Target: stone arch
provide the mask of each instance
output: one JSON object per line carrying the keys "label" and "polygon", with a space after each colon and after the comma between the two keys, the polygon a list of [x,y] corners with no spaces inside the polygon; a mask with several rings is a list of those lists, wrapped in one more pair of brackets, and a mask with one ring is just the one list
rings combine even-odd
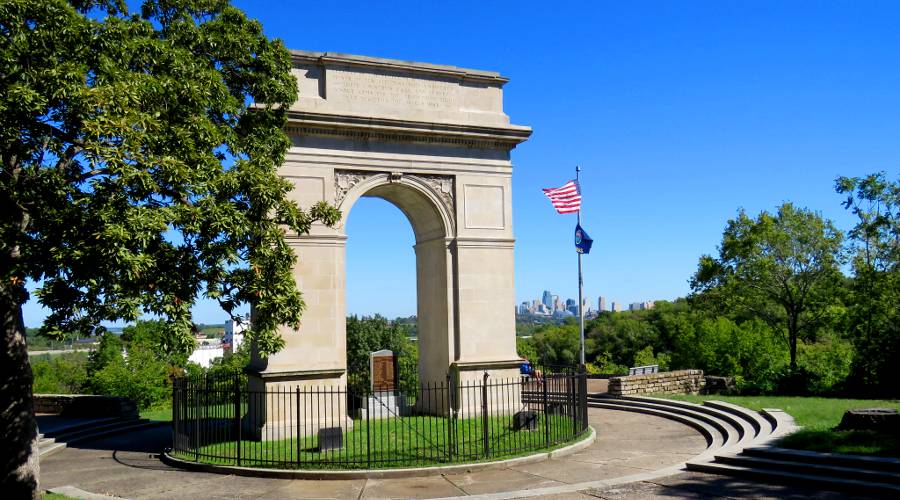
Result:
{"label": "stone arch", "polygon": [[382,198],[392,203],[405,214],[413,228],[417,244],[437,238],[455,238],[454,206],[452,191],[453,180],[451,176],[433,176],[407,175],[396,173],[335,170],[336,204],[344,216],[337,227],[343,232],[347,218],[356,201],[361,197],[369,196]]}
{"label": "stone arch", "polygon": [[452,293],[454,272],[451,243],[455,235],[452,195],[442,192],[442,187],[452,186],[452,178],[448,176],[423,176],[372,172],[336,171],[336,196],[341,198],[337,205],[343,214],[338,230],[345,236],[345,223],[357,200],[362,197],[378,197],[390,202],[403,212],[413,229],[416,242],[414,246],[416,258],[416,287],[419,353],[419,376],[421,380],[434,382],[445,379],[448,365],[454,360],[457,340],[454,316],[455,297]]}
{"label": "stone arch", "polygon": [[[511,124],[502,107],[503,86],[508,80],[495,72],[340,54],[292,51],[293,74],[297,77],[299,99],[287,112],[286,132],[293,142],[279,173],[296,186],[290,195],[304,209],[323,200],[341,208],[344,221],[360,196],[379,196],[398,206],[408,218],[416,236],[416,266],[420,341],[428,339],[426,358],[419,361],[422,382],[445,382],[448,374],[460,381],[517,375],[520,361],[516,353],[510,151],[530,136],[531,128]],[[314,225],[309,234],[287,236],[297,258],[293,274],[307,304],[298,330],[281,326],[285,349],[267,358],[254,355],[250,367],[250,389],[346,386],[345,228],[343,222],[335,227]],[[257,424],[264,435],[277,417],[260,409]],[[446,407],[430,406],[432,411],[446,411]]]}

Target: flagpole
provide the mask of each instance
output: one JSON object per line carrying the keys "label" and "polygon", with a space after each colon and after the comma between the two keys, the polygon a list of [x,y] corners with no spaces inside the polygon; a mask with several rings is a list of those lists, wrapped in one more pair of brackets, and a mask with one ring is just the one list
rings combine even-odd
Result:
{"label": "flagpole", "polygon": [[[578,261],[578,302],[579,317],[580,339],[580,366],[583,370],[585,366],[585,341],[584,326],[583,295],[582,259],[582,253],[577,251]],[[581,168],[580,166],[576,166],[576,182],[580,192],[580,185],[579,180]],[[577,224],[580,226],[581,219],[580,214],[580,205],[577,214]]]}

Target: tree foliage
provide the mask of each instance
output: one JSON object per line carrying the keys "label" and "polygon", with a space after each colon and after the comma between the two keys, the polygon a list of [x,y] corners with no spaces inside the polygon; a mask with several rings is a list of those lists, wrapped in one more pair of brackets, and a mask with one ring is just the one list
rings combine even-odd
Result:
{"label": "tree foliage", "polygon": [[346,329],[348,388],[360,394],[369,392],[371,386],[370,369],[370,354],[378,350],[387,349],[393,351],[398,360],[398,377],[401,391],[414,392],[418,387],[418,347],[408,339],[406,328],[379,315],[371,317],[358,317],[354,315],[347,318]]}
{"label": "tree foliage", "polygon": [[856,390],[896,396],[900,385],[900,376],[895,365],[900,353],[900,251],[900,180],[890,181],[884,172],[860,178],[839,177],[836,182],[836,191],[847,196],[843,205],[858,217],[857,223],[850,232],[853,271],[854,275],[848,330],[857,352],[853,369]]}
{"label": "tree foliage", "polygon": [[[274,327],[281,323],[296,325],[303,305],[290,272],[294,254],[285,242],[285,229],[305,233],[316,219],[332,223],[339,214],[323,203],[304,211],[286,198],[292,184],[276,175],[290,142],[283,132],[286,108],[296,99],[296,81],[290,73],[290,57],[280,42],[266,39],[260,25],[223,1],[188,0],[144,3],[140,15],[128,15],[117,2],[19,1],[5,2],[0,14],[5,31],[2,43],[3,92],[0,101],[4,121],[0,131],[0,156],[2,160],[0,244],[5,258],[0,269],[4,283],[42,282],[36,296],[51,312],[44,326],[45,332],[91,331],[100,320],[136,320],[142,312],[166,317],[177,349],[190,344],[190,305],[201,295],[218,300],[227,312],[246,302],[255,305],[254,331],[263,352],[274,352],[281,344]],[[109,8],[106,17],[85,15],[86,8],[97,5]]]}
{"label": "tree foliage", "polygon": [[[55,337],[71,332],[91,333],[102,320],[135,320],[145,312],[165,318],[175,352],[191,347],[191,306],[200,295],[217,300],[228,313],[246,302],[254,308],[253,337],[262,354],[276,352],[283,344],[275,329],[280,323],[298,327],[303,301],[291,274],[294,255],[285,238],[286,232],[305,233],[315,221],[334,223],[340,214],[324,203],[302,209],[286,197],[292,185],[276,174],[290,143],[283,131],[287,110],[298,95],[288,52],[280,42],[267,39],[260,25],[223,0],[145,0],[137,14],[128,13],[122,0],[11,0],[0,3],[0,172],[0,309],[4,325],[3,419],[13,456],[4,468],[3,484],[37,491],[33,444],[36,440],[30,400],[30,378],[20,306],[28,299],[25,283],[38,282],[37,298],[50,312],[42,331]],[[25,440],[32,440],[32,452],[25,452]]]}
{"label": "tree foliage", "polygon": [[754,220],[741,209],[737,218],[729,221],[723,235],[718,257],[702,256],[697,271],[691,280],[691,290],[707,299],[711,298],[727,309],[735,309],[766,322],[775,330],[784,334],[789,347],[791,369],[797,369],[797,345],[802,338],[814,339],[818,328],[830,317],[835,301],[835,292],[840,276],[839,268],[843,236],[830,221],[809,210],[795,208],[791,203],[785,203],[773,214],[763,211]]}

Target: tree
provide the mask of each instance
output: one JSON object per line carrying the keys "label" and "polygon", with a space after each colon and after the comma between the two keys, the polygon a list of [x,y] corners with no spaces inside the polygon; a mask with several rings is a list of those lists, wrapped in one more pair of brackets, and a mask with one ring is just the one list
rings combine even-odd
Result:
{"label": "tree", "polygon": [[304,211],[286,198],[292,184],[276,175],[290,143],[283,131],[287,110],[298,95],[288,52],[279,41],[268,40],[260,26],[223,0],[146,0],[137,15],[128,14],[124,0],[11,0],[0,3],[0,164],[0,307],[4,338],[0,355],[2,449],[0,490],[11,497],[38,496],[37,435],[33,414],[30,373],[21,305],[28,300],[27,281],[38,283],[37,298],[50,312],[42,331],[55,337],[74,330],[89,334],[102,320],[135,320],[144,312],[164,318],[176,350],[192,344],[190,307],[199,295],[217,300],[228,313],[246,302],[254,308],[253,336],[262,354],[276,352],[283,344],[275,329],[278,324],[297,326],[304,303],[291,274],[294,255],[285,238],[286,232],[306,233],[314,222],[335,223],[340,213],[322,202]]}
{"label": "tree", "polygon": [[363,394],[370,390],[370,353],[387,348],[397,356],[398,371],[397,375],[401,390],[411,393],[418,388],[418,353],[415,346],[408,338],[407,330],[395,322],[390,322],[379,314],[372,317],[359,317],[352,315],[347,318],[346,331],[348,386],[350,390],[359,394]]}
{"label": "tree", "polygon": [[839,268],[843,235],[829,221],[809,210],[796,208],[790,203],[784,203],[774,215],[763,210],[754,220],[741,209],[737,218],[729,221],[725,229],[717,258],[707,255],[701,257],[697,271],[691,279],[693,293],[711,298],[725,307],[757,317],[785,336],[789,348],[791,372],[797,373],[797,341],[803,337],[814,338],[817,328],[828,318],[840,277]]}
{"label": "tree", "polygon": [[900,353],[900,236],[900,181],[890,181],[883,172],[860,178],[839,177],[836,182],[836,191],[847,196],[843,205],[858,217],[858,223],[850,232],[853,272],[852,290],[853,296],[850,308],[850,336],[857,350],[852,376],[860,388],[873,389],[885,395],[896,396],[900,385],[900,377],[894,364]]}

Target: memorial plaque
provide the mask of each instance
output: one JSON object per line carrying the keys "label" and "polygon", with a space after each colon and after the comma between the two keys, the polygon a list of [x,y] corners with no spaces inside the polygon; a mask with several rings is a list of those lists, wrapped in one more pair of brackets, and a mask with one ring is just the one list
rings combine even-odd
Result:
{"label": "memorial plaque", "polygon": [[392,351],[388,350],[376,351],[370,355],[370,360],[372,392],[391,392],[397,390],[397,380],[396,357]]}

